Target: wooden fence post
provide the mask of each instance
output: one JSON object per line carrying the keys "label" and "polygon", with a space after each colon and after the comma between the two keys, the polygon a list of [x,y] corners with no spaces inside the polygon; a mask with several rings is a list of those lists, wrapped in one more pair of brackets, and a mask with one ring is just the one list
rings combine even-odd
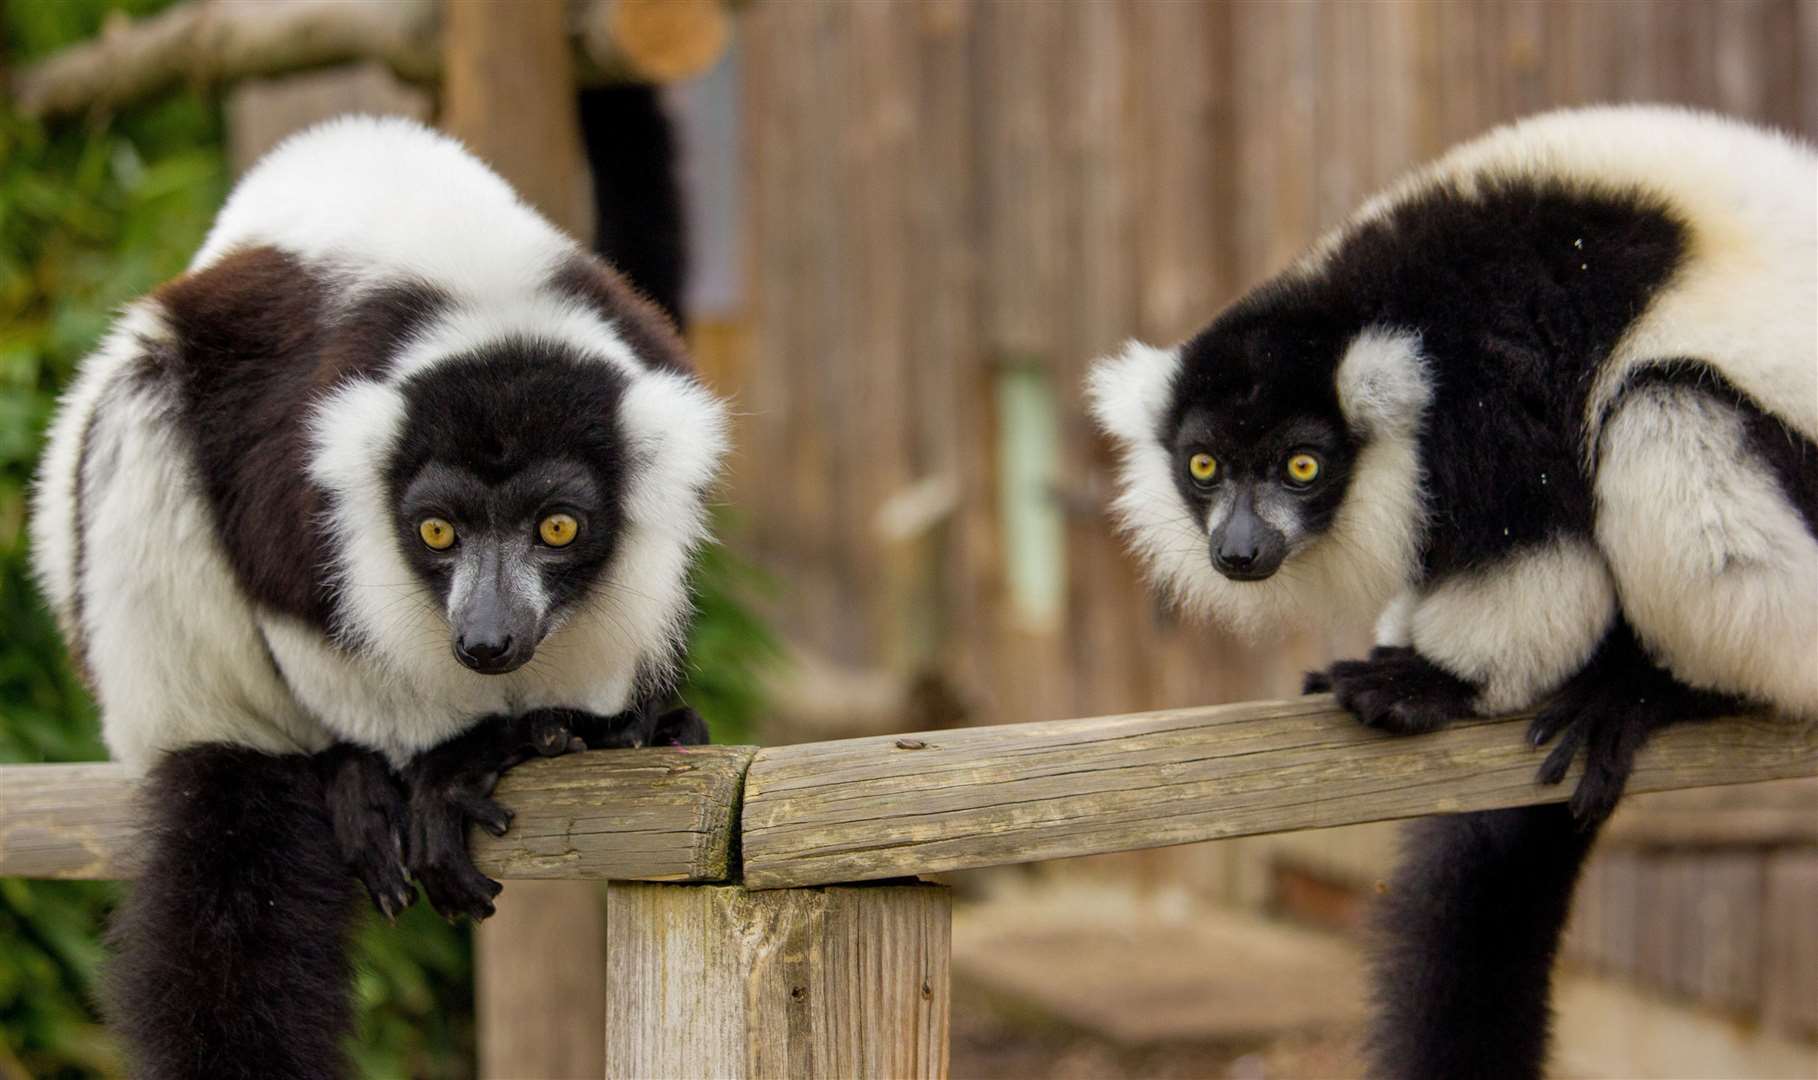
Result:
{"label": "wooden fence post", "polygon": [[552,1080],[600,1076],[604,1050],[595,1034],[604,1011],[604,928],[597,885],[586,881],[510,880],[496,912],[474,936],[478,1075],[489,1080]]}
{"label": "wooden fence post", "polygon": [[944,1078],[948,1063],[950,892],[945,886],[916,883],[751,891],[741,886],[677,885],[614,882],[609,884],[606,1077],[707,1076],[745,1080],[762,1077]]}

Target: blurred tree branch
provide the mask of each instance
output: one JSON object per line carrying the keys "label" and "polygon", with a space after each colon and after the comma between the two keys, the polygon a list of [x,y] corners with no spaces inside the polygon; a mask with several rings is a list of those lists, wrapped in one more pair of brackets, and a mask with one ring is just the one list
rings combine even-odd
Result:
{"label": "blurred tree branch", "polygon": [[[443,5],[437,0],[191,0],[136,22],[123,16],[110,20],[99,36],[17,70],[8,82],[20,111],[39,117],[124,105],[180,84],[215,84],[361,59],[379,59],[404,79],[428,83],[441,77]],[[578,79],[587,82],[676,80],[703,72],[720,58],[730,38],[731,16],[727,0],[569,0],[567,20]],[[500,0],[447,0],[466,4],[490,4]]]}

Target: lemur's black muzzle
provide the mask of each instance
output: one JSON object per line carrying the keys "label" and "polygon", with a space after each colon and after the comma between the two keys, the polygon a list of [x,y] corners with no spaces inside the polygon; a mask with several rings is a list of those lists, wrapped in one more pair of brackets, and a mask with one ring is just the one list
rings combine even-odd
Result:
{"label": "lemur's black muzzle", "polygon": [[1286,537],[1282,532],[1259,517],[1254,511],[1252,494],[1246,489],[1238,494],[1232,511],[1210,536],[1211,559],[1215,568],[1228,579],[1236,581],[1258,581],[1272,576],[1280,566],[1287,553]]}
{"label": "lemur's black muzzle", "polygon": [[524,591],[520,575],[509,572],[507,566],[515,555],[500,551],[497,543],[477,540],[470,555],[472,582],[451,614],[454,656],[466,667],[481,674],[502,674],[517,669],[532,658],[540,641],[541,609]]}

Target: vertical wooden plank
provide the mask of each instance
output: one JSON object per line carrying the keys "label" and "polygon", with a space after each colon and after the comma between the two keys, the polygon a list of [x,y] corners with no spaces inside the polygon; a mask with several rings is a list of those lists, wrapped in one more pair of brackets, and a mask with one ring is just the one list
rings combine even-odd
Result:
{"label": "vertical wooden plank", "polygon": [[1633,851],[1611,850],[1602,855],[1604,865],[1601,904],[1604,914],[1599,952],[1605,972],[1621,977],[1633,977],[1640,965],[1643,910],[1641,901],[1643,884],[1640,856]]}
{"label": "vertical wooden plank", "polygon": [[1366,6],[1370,14],[1370,50],[1372,54],[1375,106],[1371,135],[1374,141],[1371,170],[1366,176],[1366,188],[1373,192],[1419,162],[1419,123],[1420,99],[1427,90],[1418,83],[1419,13],[1420,0],[1388,0]]}
{"label": "vertical wooden plank", "polygon": [[1764,942],[1761,1013],[1764,1024],[1791,1036],[1809,1039],[1818,1038],[1818,852],[1793,850],[1769,855],[1765,870],[1765,893],[1761,931]]}
{"label": "vertical wooden plank", "polygon": [[974,13],[970,0],[939,0],[915,7],[882,5],[902,16],[893,27],[908,48],[900,117],[906,138],[900,163],[903,240],[882,256],[903,264],[903,309],[913,313],[902,325],[901,393],[883,403],[898,413],[904,426],[901,482],[927,492],[942,492],[948,507],[913,535],[877,535],[885,551],[887,607],[894,619],[881,650],[886,663],[896,670],[941,672],[951,686],[984,686],[989,658],[970,645],[979,622],[980,590],[974,578],[979,557],[968,526],[972,509],[988,502],[988,493],[977,489],[974,467],[983,451],[976,384],[979,371],[972,151],[971,53]]}
{"label": "vertical wooden plank", "polygon": [[840,65],[846,23],[837,4],[805,3],[755,6],[744,21],[746,90],[748,95],[753,323],[748,429],[754,442],[743,454],[752,464],[741,473],[741,503],[750,509],[745,536],[758,563],[790,586],[772,613],[784,634],[837,661],[853,664],[866,644],[846,567],[843,529],[842,412],[829,409],[859,359],[842,353],[847,297],[842,293],[847,179],[842,170],[847,94]]}
{"label": "vertical wooden plank", "polygon": [[1713,53],[1712,69],[1714,100],[1721,110],[1741,117],[1787,126],[1797,125],[1797,47],[1792,9],[1786,0],[1731,0],[1713,26],[1713,40],[1705,47]]}
{"label": "vertical wooden plank", "polygon": [[1657,36],[1653,60],[1659,92],[1664,99],[1707,108],[1720,108],[1716,74],[1716,56],[1711,44],[1716,38],[1719,23],[1728,18],[1729,4],[1716,5],[1684,2],[1669,2],[1658,5],[1655,12]]}
{"label": "vertical wooden plank", "polygon": [[1662,872],[1660,897],[1650,898],[1664,909],[1666,934],[1658,943],[1660,951],[1656,977],[1660,986],[1685,998],[1696,1000],[1700,992],[1705,950],[1714,944],[1702,933],[1701,908],[1704,901],[1704,869],[1700,855],[1688,852],[1670,852],[1659,857],[1658,862]]}
{"label": "vertical wooden plank", "polygon": [[1030,486],[1031,475],[1003,453],[1031,434],[1014,427],[1027,418],[1038,437],[1050,411],[1075,390],[1061,384],[1055,364],[1068,342],[1067,252],[1071,238],[1066,210],[1065,105],[1058,92],[1080,59],[1079,6],[1052,4],[985,4],[978,9],[976,160],[982,179],[979,217],[985,275],[981,285],[981,340],[990,377],[992,492],[990,532],[995,563],[986,584],[996,603],[989,633],[1004,675],[993,688],[995,703],[1017,721],[1062,714],[1074,697],[1076,681],[1067,649],[1064,563],[1045,572],[1062,576],[1060,605],[1037,602],[1052,593],[1053,579],[1029,572],[1034,553],[1010,549],[1024,534],[1052,553],[1056,527],[1050,493]]}
{"label": "vertical wooden plank", "polygon": [[1543,110],[1554,104],[1548,88],[1549,69],[1560,60],[1546,52],[1547,22],[1564,14],[1547,0],[1504,0],[1497,58],[1502,86],[1498,119],[1510,119]]}
{"label": "vertical wooden plank", "polygon": [[841,354],[864,362],[841,364],[852,376],[843,411],[848,427],[840,462],[850,476],[841,532],[849,549],[851,602],[863,608],[866,662],[900,671],[915,663],[914,627],[925,591],[917,573],[917,545],[888,551],[879,534],[876,517],[885,500],[905,492],[915,479],[912,455],[916,442],[907,403],[916,370],[910,354],[910,315],[924,304],[915,280],[916,264],[904,256],[910,241],[910,201],[920,164],[915,155],[917,12],[891,5],[846,5],[851,26],[847,38],[851,111],[845,156],[850,175],[851,213],[843,304],[852,310],[851,340]]}
{"label": "vertical wooden plank", "polygon": [[1772,940],[1764,937],[1762,918],[1765,882],[1765,856],[1761,851],[1744,849],[1700,851],[1695,857],[1701,862],[1696,931],[1701,941],[1697,995],[1701,1001],[1732,1011],[1755,1012],[1760,1000],[1764,948],[1773,948]]}
{"label": "vertical wooden plank", "polygon": [[523,0],[515,4],[448,3],[443,5],[443,67],[440,124],[505,175],[521,195],[563,229],[586,243],[593,237],[593,200],[580,138],[566,6],[561,0]]}
{"label": "vertical wooden plank", "polygon": [[1600,947],[1606,915],[1603,904],[1604,880],[1607,864],[1601,857],[1594,857],[1586,867],[1577,886],[1562,941],[1562,955],[1567,962],[1577,967],[1592,970],[1601,970]]}
{"label": "vertical wooden plank", "polygon": [[1340,223],[1365,194],[1374,172],[1375,86],[1374,51],[1357,47],[1357,42],[1369,40],[1373,13],[1371,4],[1325,4],[1320,6],[1319,36],[1321,77],[1315,85],[1315,140],[1321,151],[1317,164],[1318,197],[1314,228],[1322,232]]}
{"label": "vertical wooden plank", "polygon": [[607,1077],[830,1078],[943,1077],[947,1068],[951,897],[946,887],[922,884],[836,887],[751,893],[738,886],[682,886],[612,883],[608,895]]}
{"label": "vertical wooden plank", "polygon": [[[1078,390],[1092,359],[1121,345],[1138,321],[1138,296],[1145,254],[1138,249],[1138,198],[1145,162],[1134,143],[1143,133],[1138,68],[1145,64],[1135,46],[1142,31],[1138,16],[1175,19],[1175,11],[1141,12],[1129,5],[1091,4],[1074,8],[1071,32],[1077,41],[1077,60],[1052,89],[1071,100],[1061,115],[1060,143],[1068,237],[1067,274],[1055,302],[1067,308],[1066,337],[1052,363],[1063,424],[1063,459],[1054,481],[1067,521],[1069,665],[1079,674],[1069,704],[1086,715],[1122,707],[1118,701],[1144,700],[1149,690],[1149,661],[1138,646],[1147,620],[1144,597],[1129,590],[1129,578],[1117,565],[1121,548],[1106,530],[1100,504],[1085,486],[1103,461],[1091,422],[1086,417]],[[1193,94],[1192,79],[1182,92]]]}
{"label": "vertical wooden plank", "polygon": [[1796,110],[1797,126],[1809,138],[1818,139],[1818,0],[1798,0],[1794,15],[1796,27],[1794,35],[1797,52]]}
{"label": "vertical wooden plank", "polygon": [[604,1047],[598,1034],[605,1011],[605,930],[599,891],[592,883],[548,880],[509,881],[497,901],[497,913],[475,930],[476,1021],[479,1077],[501,1080],[600,1076],[604,1065]]}

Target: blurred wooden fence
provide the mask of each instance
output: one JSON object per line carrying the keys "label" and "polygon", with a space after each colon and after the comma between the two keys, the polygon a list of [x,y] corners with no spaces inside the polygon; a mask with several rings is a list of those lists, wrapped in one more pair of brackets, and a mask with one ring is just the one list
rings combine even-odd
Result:
{"label": "blurred wooden fence", "polygon": [[1176,341],[1274,269],[1398,171],[1501,120],[1557,105],[1631,99],[1685,102],[1818,133],[1818,3],[1813,0],[1238,3],[938,1],[923,3],[754,3],[741,21],[752,306],[742,349],[717,363],[746,410],[733,500],[746,522],[746,545],[783,585],[778,614],[795,641],[849,666],[939,674],[1000,723],[1282,694],[1333,642],[1310,640],[1252,652],[1199,629],[1173,627],[1145,596],[1102,516],[1109,461],[1079,408],[1079,382],[1090,360],[1130,336]]}

